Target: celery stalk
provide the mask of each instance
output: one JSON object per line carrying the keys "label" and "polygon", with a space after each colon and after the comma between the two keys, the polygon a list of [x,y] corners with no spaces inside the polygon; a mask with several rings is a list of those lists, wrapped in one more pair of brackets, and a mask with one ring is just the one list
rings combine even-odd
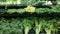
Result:
{"label": "celery stalk", "polygon": [[38,27],[35,29],[36,34],[39,34],[40,30],[41,32],[41,27],[36,26]]}
{"label": "celery stalk", "polygon": [[51,34],[51,30],[45,29],[46,33],[47,34]]}
{"label": "celery stalk", "polygon": [[29,30],[31,29],[33,24],[32,20],[29,19],[31,18],[26,18],[26,20],[25,18],[23,22],[25,34],[28,34]]}
{"label": "celery stalk", "polygon": [[38,33],[40,32],[42,28],[41,29],[42,25],[40,22],[38,25],[38,21],[35,17],[35,29],[34,27],[36,34],[40,34]]}
{"label": "celery stalk", "polygon": [[27,27],[25,27],[24,32],[25,30],[25,34],[29,34],[28,33],[31,28]]}

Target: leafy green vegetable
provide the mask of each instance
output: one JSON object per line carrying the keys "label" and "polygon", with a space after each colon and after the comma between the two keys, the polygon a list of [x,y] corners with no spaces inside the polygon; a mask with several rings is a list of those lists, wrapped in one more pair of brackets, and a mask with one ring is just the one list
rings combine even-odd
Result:
{"label": "leafy green vegetable", "polygon": [[53,32],[57,31],[57,27],[56,29],[53,24],[54,24],[53,21],[54,20],[47,20],[45,27],[45,30],[47,34],[53,34],[50,32],[54,31]]}
{"label": "leafy green vegetable", "polygon": [[25,11],[25,9],[17,9],[17,13],[24,13]]}
{"label": "leafy green vegetable", "polygon": [[14,9],[8,9],[8,11],[7,12],[11,14],[16,12],[18,10]]}
{"label": "leafy green vegetable", "polygon": [[31,29],[33,25],[33,21],[32,18],[31,18],[27,17],[29,18],[24,18],[23,22],[24,30],[25,34],[28,34],[29,30]]}
{"label": "leafy green vegetable", "polygon": [[39,20],[40,22],[38,24],[38,19],[37,18],[33,19],[35,20],[35,25],[34,29],[36,33],[37,34],[39,34],[42,29],[42,22],[40,18]]}

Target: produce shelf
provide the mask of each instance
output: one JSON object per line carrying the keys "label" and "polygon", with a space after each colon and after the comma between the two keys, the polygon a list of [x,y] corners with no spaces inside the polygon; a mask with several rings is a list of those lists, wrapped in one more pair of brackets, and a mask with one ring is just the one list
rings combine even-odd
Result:
{"label": "produce shelf", "polygon": [[[13,9],[13,8],[17,9],[22,8],[26,8],[28,6],[26,5],[10,5],[6,6],[4,5],[0,5],[0,9],[5,9],[5,8],[9,9]],[[43,5],[37,6],[39,5],[34,5],[34,7],[39,8],[51,8],[51,6]]]}
{"label": "produce shelf", "polygon": [[60,13],[58,11],[57,13],[55,12],[48,13],[48,12],[41,13],[37,14],[36,12],[31,14],[27,12],[23,13],[24,14],[16,13],[10,14],[8,13],[0,12],[0,17],[4,17],[11,18],[15,17],[13,18],[20,17],[33,17],[31,16],[36,17],[53,17],[51,18],[56,17],[60,17]]}

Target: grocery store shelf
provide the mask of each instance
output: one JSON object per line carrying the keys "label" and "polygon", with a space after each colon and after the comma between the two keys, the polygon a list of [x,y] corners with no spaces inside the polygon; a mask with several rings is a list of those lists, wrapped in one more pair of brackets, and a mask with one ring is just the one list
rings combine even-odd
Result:
{"label": "grocery store shelf", "polygon": [[26,5],[22,6],[24,5],[7,5],[9,6],[0,5],[0,9],[5,9],[5,8],[9,9],[14,8],[22,8],[26,7]]}
{"label": "grocery store shelf", "polygon": [[[4,5],[0,5],[0,9],[5,9],[5,8],[9,9],[16,8],[14,9],[23,8],[27,7],[27,5],[10,5],[6,6]],[[43,5],[45,6],[41,5],[39,6],[37,5],[33,7],[40,8],[51,8],[51,6],[49,6]]]}
{"label": "grocery store shelf", "polygon": [[15,13],[11,14],[5,13],[0,12],[0,17],[5,17],[9,18],[16,17],[32,17],[30,16],[35,17],[60,17],[60,13],[53,13],[55,12],[49,13],[47,12],[38,14],[36,13],[31,14],[26,12],[26,13],[21,14],[19,13]]}

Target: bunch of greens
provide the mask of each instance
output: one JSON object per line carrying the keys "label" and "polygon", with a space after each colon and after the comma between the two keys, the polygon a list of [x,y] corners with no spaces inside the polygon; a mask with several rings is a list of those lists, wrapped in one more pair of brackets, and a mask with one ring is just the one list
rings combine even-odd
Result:
{"label": "bunch of greens", "polygon": [[59,29],[60,29],[60,19],[58,18],[56,18],[57,22],[56,20],[55,26]]}
{"label": "bunch of greens", "polygon": [[51,6],[51,9],[47,8],[36,8],[35,12],[37,13],[41,13],[48,12],[48,13],[55,12],[60,12],[60,7],[59,9],[60,6],[58,5],[54,6]]}
{"label": "bunch of greens", "polygon": [[25,9],[17,9],[17,13],[24,13],[25,11]]}
{"label": "bunch of greens", "polygon": [[60,6],[58,5],[57,5],[53,7],[52,5],[52,11],[56,12],[60,12]]}
{"label": "bunch of greens", "polygon": [[46,8],[36,8],[36,11],[34,11],[38,14],[40,13],[49,12],[47,13],[52,12],[50,10],[52,9]]}
{"label": "bunch of greens", "polygon": [[24,13],[26,11],[23,9],[9,9],[8,8],[7,13],[11,14],[16,12],[19,13]]}
{"label": "bunch of greens", "polygon": [[[35,17],[34,20],[35,25],[34,29],[36,33],[37,34],[39,34],[42,29],[42,19],[37,20],[39,19]],[[41,22],[38,22],[39,21]]]}
{"label": "bunch of greens", "polygon": [[[35,30],[36,34],[39,34],[42,30],[43,28],[46,32],[46,34],[52,34],[52,31],[54,33],[58,31],[59,28],[60,30],[59,26],[60,28],[60,18],[53,18],[55,19],[48,18],[44,18],[32,17],[28,17],[24,18],[12,18],[10,19],[0,18],[0,34],[23,34],[23,28],[25,33],[26,34],[28,34],[31,28],[32,29],[33,28]],[[34,24],[35,24],[35,25],[34,26]]]}
{"label": "bunch of greens", "polygon": [[[39,34],[42,30],[43,28],[46,32],[46,34],[52,34],[52,31],[54,33],[58,31],[58,29],[55,25],[54,27],[54,24],[57,25],[54,23],[55,19],[45,18],[38,18],[40,19],[35,18],[35,25],[34,29],[36,33],[37,34]],[[38,22],[38,20],[39,20],[39,21]]]}
{"label": "bunch of greens", "polygon": [[29,30],[32,28],[34,21],[33,23],[33,18],[31,17],[32,18],[28,17],[26,18],[24,18],[23,22],[24,30],[25,34],[28,34]]}
{"label": "bunch of greens", "polygon": [[52,34],[52,32],[55,32],[59,29],[55,28],[53,20],[47,19],[46,19],[43,26],[44,26],[44,28],[47,34]]}
{"label": "bunch of greens", "polygon": [[9,9],[8,8],[7,13],[11,14],[16,12],[18,10],[14,9]]}

